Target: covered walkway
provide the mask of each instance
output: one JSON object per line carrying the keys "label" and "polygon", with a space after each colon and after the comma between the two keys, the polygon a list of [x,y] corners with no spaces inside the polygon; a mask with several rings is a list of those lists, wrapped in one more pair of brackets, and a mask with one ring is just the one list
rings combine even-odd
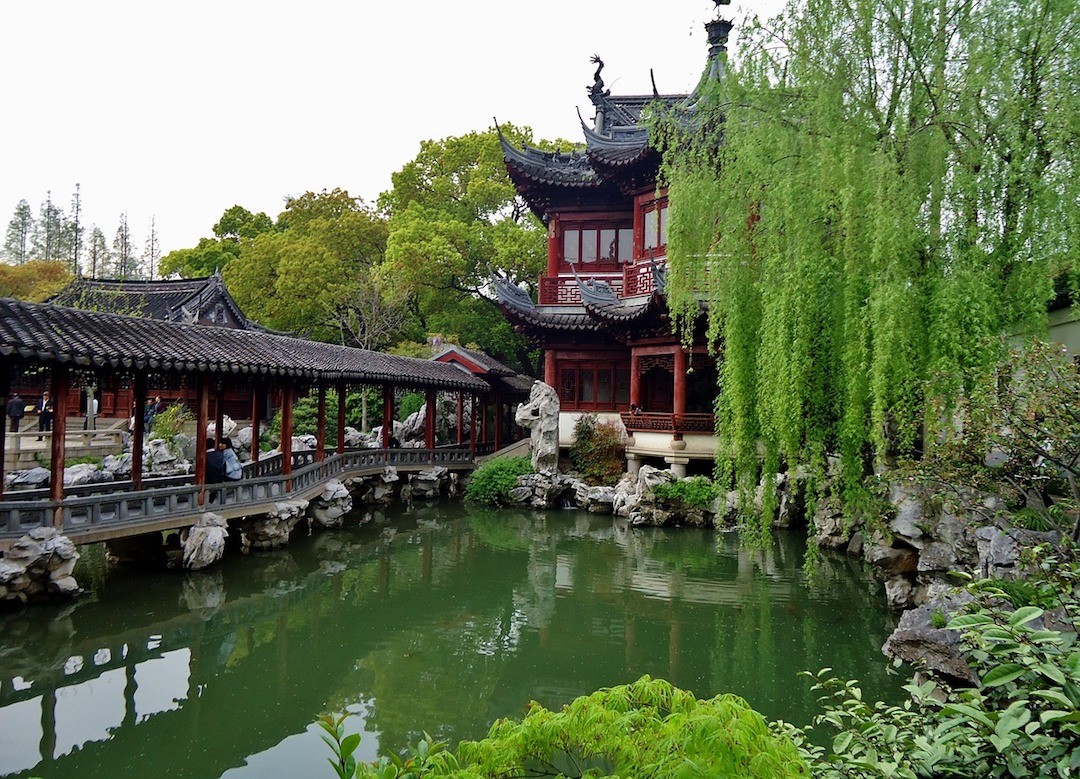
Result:
{"label": "covered walkway", "polygon": [[[0,542],[13,539],[35,526],[49,525],[79,542],[187,525],[208,509],[227,515],[257,513],[258,507],[289,496],[302,497],[332,478],[389,466],[423,468],[436,464],[470,468],[477,453],[487,448],[477,438],[477,410],[491,392],[490,384],[455,365],[303,340],[277,334],[176,323],[0,299],[0,401],[6,405],[12,383],[32,377],[46,381],[57,406],[49,456],[51,476],[48,490],[4,494],[2,461],[0,465]],[[145,433],[142,416],[136,413],[132,447],[132,477],[130,483],[104,483],[66,496],[62,477],[67,454],[68,389],[78,384],[100,383],[107,378],[131,383],[136,409],[146,406],[148,384],[195,388],[196,433],[194,479],[148,481],[144,490],[142,460]],[[251,400],[252,420],[263,418],[263,401],[271,392],[281,399],[281,457],[250,463],[241,481],[220,485],[206,483],[207,425],[212,422],[221,430],[224,390],[246,389]],[[346,395],[350,387],[379,386],[383,400],[382,448],[345,451]],[[401,388],[423,393],[427,402],[425,446],[421,449],[391,449],[395,392]],[[299,394],[310,392],[318,398],[317,444],[313,452],[292,452],[293,404]],[[466,413],[471,417],[469,441],[437,450],[435,436],[438,392],[457,393],[458,430],[463,430]],[[336,391],[336,450],[327,450],[327,390]],[[259,452],[259,426],[253,425],[252,452]],[[0,426],[0,451],[5,449],[6,426]],[[216,415],[209,414],[213,398]]]}

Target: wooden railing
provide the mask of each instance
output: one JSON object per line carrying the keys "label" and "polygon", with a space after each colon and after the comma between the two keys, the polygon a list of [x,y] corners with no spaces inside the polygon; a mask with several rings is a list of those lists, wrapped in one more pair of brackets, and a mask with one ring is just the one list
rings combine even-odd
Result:
{"label": "wooden railing", "polygon": [[[572,276],[564,276],[554,277],[540,276],[539,281],[539,305],[583,305],[577,279]],[[617,275],[596,275],[588,277],[601,279],[609,284],[617,295],[622,295],[623,279]]]}
{"label": "wooden railing", "polygon": [[623,297],[629,297],[653,293],[656,287],[653,261],[647,260],[641,260],[623,268]]}
{"label": "wooden railing", "polygon": [[625,412],[620,415],[627,432],[641,431],[646,432],[689,433],[704,433],[711,434],[715,432],[715,422],[714,415],[698,413],[677,415],[673,413],[661,413],[653,412],[633,413]]}
{"label": "wooden railing", "polygon": [[[204,512],[222,508],[263,507],[267,504],[306,492],[341,474],[359,475],[378,472],[385,467],[466,467],[472,465],[473,457],[467,446],[432,449],[359,449],[329,455],[322,461],[315,461],[315,453],[310,451],[293,453],[295,470],[287,477],[280,473],[280,455],[277,473],[245,478],[238,481],[206,485],[205,505],[199,506],[200,486],[183,477],[186,483],[169,480],[147,480],[141,490],[134,490],[131,482],[115,482],[76,488],[62,501],[63,533],[76,536],[100,530],[135,529],[146,524],[175,519],[177,527],[191,523],[187,520]],[[0,538],[19,537],[35,527],[51,525],[56,503],[49,500],[43,489],[5,495],[0,505]],[[268,458],[257,465],[271,464],[276,458]]]}

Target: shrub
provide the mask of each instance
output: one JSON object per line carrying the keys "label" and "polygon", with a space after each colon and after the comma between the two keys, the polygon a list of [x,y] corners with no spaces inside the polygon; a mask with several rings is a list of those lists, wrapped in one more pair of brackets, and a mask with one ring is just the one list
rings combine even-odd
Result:
{"label": "shrub", "polygon": [[653,494],[661,501],[679,509],[710,509],[714,502],[721,493],[721,488],[706,477],[699,476],[683,480],[661,484],[653,487]]}
{"label": "shrub", "polygon": [[582,414],[577,421],[574,430],[574,441],[569,451],[570,460],[574,467],[588,484],[615,484],[624,472],[625,460],[625,437],[620,427],[614,422],[600,422],[595,414]]}
{"label": "shrub", "polygon": [[170,443],[182,431],[185,424],[194,418],[191,412],[183,403],[175,402],[153,417],[151,437],[164,439]]}
{"label": "shrub", "polygon": [[534,472],[529,457],[515,457],[513,458],[500,458],[487,461],[474,472],[466,489],[466,499],[472,501],[489,505],[504,505],[508,503],[510,491],[517,485],[517,477]]}
{"label": "shrub", "polygon": [[403,422],[410,416],[420,410],[425,403],[425,396],[418,393],[406,393],[401,398],[398,404],[398,413],[397,417],[398,421]]}
{"label": "shrub", "polygon": [[662,680],[653,680],[646,676],[632,684],[606,689],[578,698],[557,713],[533,702],[522,721],[498,720],[483,741],[461,743],[454,753],[426,738],[410,749],[407,757],[384,758],[376,764],[358,766],[350,759],[360,737],[344,736],[340,718],[324,717],[319,723],[332,736],[328,742],[336,757],[330,761],[341,779],[351,777],[350,768],[359,777],[453,777],[460,779],[533,776],[546,777],[616,776],[661,779],[680,777],[727,777],[782,779],[811,776],[791,739],[771,732],[764,718],[736,696],[724,695],[702,701]]}
{"label": "shrub", "polygon": [[[824,693],[825,713],[814,722],[837,730],[830,753],[809,743],[807,732],[779,724],[777,728],[793,736],[804,756],[815,766],[815,776],[837,779],[855,776],[933,777],[1068,777],[1080,769],[1080,654],[1075,647],[1076,635],[1043,628],[1044,609],[1027,605],[1011,611],[1002,610],[1004,591],[984,584],[968,589],[976,596],[969,613],[954,617],[947,626],[960,632],[969,665],[981,683],[973,689],[953,690],[930,681],[906,686],[913,699],[898,707],[864,702],[856,682],[827,678],[828,669],[809,676],[817,680],[814,689]],[[1080,613],[1080,566],[1051,558],[1040,551],[1034,559],[1038,574],[1029,582],[1036,593],[1035,599],[1058,606],[1063,620],[1075,626]]]}

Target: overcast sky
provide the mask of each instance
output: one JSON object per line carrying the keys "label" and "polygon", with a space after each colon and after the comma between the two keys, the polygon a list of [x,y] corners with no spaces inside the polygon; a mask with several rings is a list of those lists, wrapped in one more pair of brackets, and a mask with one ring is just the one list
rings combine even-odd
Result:
{"label": "overcast sky", "polygon": [[[651,66],[660,92],[685,92],[694,86],[706,60],[704,23],[716,14],[712,0],[548,0],[537,4],[501,0],[352,2],[321,0],[287,3],[228,0],[189,0],[183,3],[56,0],[0,3],[0,93],[4,98],[0,219],[5,229],[18,201],[25,197],[36,211],[48,192],[67,213],[76,182],[81,184],[84,225],[99,224],[111,243],[123,210],[140,248],[154,216],[163,252],[194,245],[232,204],[277,216],[286,196],[340,187],[371,202],[391,184],[391,175],[415,156],[420,142],[490,128],[493,119],[532,127],[538,137],[581,139],[576,107],[587,120],[593,115],[584,90],[592,82],[591,54],[604,58],[606,84],[617,94],[649,93]],[[728,7],[726,15],[739,23],[749,8],[766,17],[779,10],[782,0],[761,0]]]}

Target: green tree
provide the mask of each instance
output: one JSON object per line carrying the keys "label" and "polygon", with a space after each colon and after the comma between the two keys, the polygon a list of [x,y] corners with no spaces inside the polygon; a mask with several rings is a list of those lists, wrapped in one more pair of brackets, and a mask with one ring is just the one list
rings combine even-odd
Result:
{"label": "green tree", "polygon": [[25,262],[29,257],[31,239],[35,229],[35,222],[30,204],[23,198],[16,206],[14,214],[8,226],[3,247],[4,257],[9,263],[20,264]]}
{"label": "green tree", "polygon": [[133,238],[128,224],[127,213],[123,212],[120,216],[120,221],[112,244],[112,258],[113,262],[111,272],[115,278],[120,279],[138,278],[140,276]]}
{"label": "green tree", "polygon": [[670,185],[669,304],[684,327],[695,317],[702,294],[709,300],[709,334],[723,349],[717,405],[721,437],[733,449],[742,493],[747,497],[760,476],[759,444],[764,452],[764,471],[799,462],[820,478],[828,453],[841,453],[848,500],[859,499],[864,474],[899,455],[912,454],[952,435],[950,407],[971,394],[1000,358],[1000,333],[1044,329],[1055,276],[1075,271],[1080,222],[1077,130],[1080,105],[1074,74],[1080,51],[1080,14],[1073,0],[965,0],[817,0],[811,4],[792,2],[780,18],[744,29],[742,55],[721,84],[705,85],[692,126],[666,117],[655,122],[655,138],[665,150],[664,176]]}
{"label": "green tree", "polygon": [[[379,203],[390,215],[386,257],[379,269],[379,278],[388,295],[397,300],[409,300],[423,332],[454,332],[440,325],[464,321],[450,313],[460,307],[491,312],[481,320],[492,327],[476,332],[475,343],[496,355],[512,355],[531,367],[526,341],[506,328],[491,298],[488,267],[495,268],[518,280],[532,281],[544,267],[546,230],[518,195],[506,171],[496,130],[422,142],[419,155],[392,176],[393,189],[382,194]],[[514,143],[532,143],[531,131],[510,126],[502,129]]]}
{"label": "green tree", "polygon": [[18,265],[0,264],[0,297],[9,297],[34,302],[41,302],[62,289],[71,281],[72,277],[65,262],[59,261],[30,260]]}
{"label": "green tree", "polygon": [[94,225],[91,229],[87,245],[87,269],[93,279],[105,274],[110,266],[111,258],[108,244],[104,234],[98,226]]}
{"label": "green tree", "polygon": [[242,244],[262,234],[274,231],[276,227],[272,219],[263,212],[254,214],[241,206],[235,205],[225,211],[213,228],[214,238],[202,237],[196,247],[174,250],[160,259],[160,275],[165,276],[177,274],[185,278],[195,278],[209,276],[225,267],[240,255]]}

